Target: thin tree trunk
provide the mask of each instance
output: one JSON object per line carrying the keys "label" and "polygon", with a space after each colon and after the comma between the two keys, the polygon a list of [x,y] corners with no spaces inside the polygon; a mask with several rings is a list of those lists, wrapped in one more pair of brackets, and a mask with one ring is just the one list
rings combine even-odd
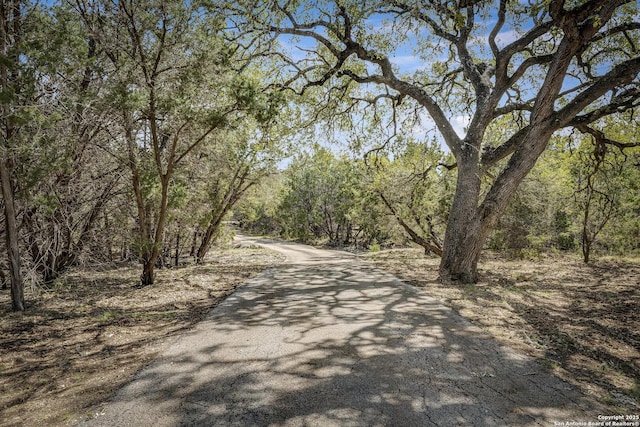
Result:
{"label": "thin tree trunk", "polygon": [[591,177],[589,177],[589,183],[587,187],[587,193],[584,211],[583,213],[582,242],[582,248],[583,260],[585,264],[589,263],[590,256],[590,252],[592,240],[589,235],[589,229],[588,231],[589,223],[590,212],[591,196],[591,183],[590,181]]}
{"label": "thin tree trunk", "polygon": [[217,216],[214,211],[212,219],[207,228],[204,234],[203,238],[199,247],[197,251],[196,260],[196,264],[201,264],[209,250],[214,239],[218,234],[222,221],[228,210],[228,208],[224,208]]}
{"label": "thin tree trunk", "polygon": [[174,266],[178,268],[179,263],[180,251],[180,237],[181,231],[179,226],[178,229],[176,236],[175,253],[174,262]]}
{"label": "thin tree trunk", "polygon": [[[11,119],[12,112],[9,104],[4,102],[2,106],[3,120],[2,151],[0,157],[0,185],[4,202],[6,245],[8,257],[11,286],[12,305],[13,311],[24,311],[25,307],[24,294],[24,285],[21,273],[21,262],[19,248],[19,239],[14,200],[14,190],[11,178],[11,169],[10,160],[6,153],[7,143],[13,139],[17,130]],[[19,50],[15,48],[20,44],[21,18],[21,2],[7,2],[3,1],[0,5],[0,53],[4,58],[0,65],[0,81],[3,91],[8,91],[12,88],[20,88],[19,74],[11,75],[7,61],[17,67]],[[11,53],[11,48],[15,51]]]}
{"label": "thin tree trunk", "polygon": [[172,172],[173,170],[172,165],[169,161],[167,168],[167,172],[161,176],[161,196],[160,207],[156,224],[155,235],[152,246],[144,263],[143,273],[141,277],[141,286],[153,285],[155,278],[154,268],[159,256],[161,255],[162,245],[168,210],[168,193]]}
{"label": "thin tree trunk", "polygon": [[128,242],[127,242],[123,240],[122,242],[121,249],[121,254],[120,252],[121,257],[121,261],[127,261],[129,258],[129,247]]}
{"label": "thin tree trunk", "polygon": [[2,266],[1,268],[0,266],[0,281],[2,284],[1,288],[3,290],[7,289],[7,280],[6,275]]}
{"label": "thin tree trunk", "polygon": [[13,186],[11,181],[9,169],[5,159],[0,159],[0,178],[4,203],[6,236],[6,246],[8,255],[11,286],[12,307],[14,311],[24,311],[25,307],[24,292],[24,286],[21,271],[21,263],[18,242],[19,241],[18,232],[13,194]]}
{"label": "thin tree trunk", "polygon": [[153,262],[147,261],[143,264],[143,271],[140,280],[140,286],[143,287],[153,284],[155,279],[155,273],[154,269],[155,265],[155,259]]}
{"label": "thin tree trunk", "polygon": [[150,243],[150,228],[142,194],[140,174],[135,153],[136,147],[136,143],[133,134],[133,121],[130,114],[124,111],[123,116],[125,124],[125,131],[128,153],[128,165],[130,169],[132,177],[132,186],[135,197],[138,216],[138,233],[139,243],[142,247],[139,253],[143,266],[143,271],[140,280],[141,286],[146,286],[152,284],[154,280],[154,269],[155,259],[152,255],[153,249],[148,247]]}
{"label": "thin tree trunk", "polygon": [[582,243],[582,247],[583,261],[585,264],[589,264],[590,258],[591,242],[588,237],[583,234],[585,233],[583,230]]}
{"label": "thin tree trunk", "polygon": [[109,220],[108,215],[106,211],[103,212],[104,222],[104,228],[106,231],[106,236],[107,256],[110,263],[114,262],[113,245],[113,237],[111,233]]}
{"label": "thin tree trunk", "polygon": [[195,257],[197,252],[197,242],[198,234],[199,234],[197,230],[194,230],[193,235],[190,253],[189,257]]}
{"label": "thin tree trunk", "polygon": [[[204,258],[208,252],[214,239],[218,234],[220,227],[224,218],[229,211],[248,189],[256,183],[254,182],[246,183],[249,172],[248,166],[247,168],[236,170],[235,174],[224,197],[221,205],[216,209],[212,209],[212,218],[209,224],[196,254],[196,263],[199,264],[203,262]],[[194,245],[195,243],[195,235],[194,237]]]}
{"label": "thin tree trunk", "polygon": [[155,264],[159,256],[167,210],[168,192],[169,181],[171,174],[170,167],[164,175],[158,166],[158,171],[161,175],[161,184],[162,188],[161,203],[159,215],[156,221],[156,226],[154,236],[151,235],[151,229],[149,217],[146,211],[141,188],[140,174],[135,154],[136,143],[133,136],[133,128],[130,115],[125,113],[124,117],[126,124],[125,130],[128,148],[128,161],[132,176],[132,183],[135,196],[138,215],[139,227],[139,234],[140,244],[144,246],[140,254],[143,266],[143,271],[141,275],[140,282],[141,287],[148,286],[153,284],[155,279]]}
{"label": "thin tree trunk", "polygon": [[425,255],[431,252],[438,256],[442,256],[442,248],[435,243],[433,243],[424,238],[417,233],[404,221],[396,210],[390,202],[386,198],[382,192],[378,192],[379,195],[384,203],[394,216],[398,222],[401,227],[406,231],[412,241],[417,244],[423,247],[425,251]]}

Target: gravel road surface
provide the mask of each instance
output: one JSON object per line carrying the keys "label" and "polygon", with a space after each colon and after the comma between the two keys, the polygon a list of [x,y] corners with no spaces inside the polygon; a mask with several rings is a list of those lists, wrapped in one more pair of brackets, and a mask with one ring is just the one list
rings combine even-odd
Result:
{"label": "gravel road surface", "polygon": [[595,422],[601,410],[566,383],[546,372],[533,360],[497,344],[487,334],[426,294],[348,254],[279,241],[238,237],[240,244],[257,244],[285,253],[289,262],[266,271],[244,285],[211,312],[208,319],[169,345],[158,360],[138,374],[136,379],[98,409],[92,418],[79,423],[83,426],[475,426],[551,426],[574,422]]}

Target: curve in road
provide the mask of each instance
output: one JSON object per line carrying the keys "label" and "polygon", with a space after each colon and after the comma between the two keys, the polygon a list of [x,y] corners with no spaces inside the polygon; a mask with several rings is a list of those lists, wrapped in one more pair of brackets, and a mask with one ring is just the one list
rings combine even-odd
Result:
{"label": "curve in road", "polygon": [[206,321],[168,347],[156,362],[139,373],[134,381],[117,393],[94,417],[79,424],[90,426],[325,426],[529,426],[552,425],[556,422],[597,420],[597,410],[592,402],[527,357],[496,344],[488,335],[424,293],[346,253],[316,249],[308,246],[263,239],[240,238],[246,244],[256,244],[285,253],[289,263],[266,271],[247,283],[212,311]]}

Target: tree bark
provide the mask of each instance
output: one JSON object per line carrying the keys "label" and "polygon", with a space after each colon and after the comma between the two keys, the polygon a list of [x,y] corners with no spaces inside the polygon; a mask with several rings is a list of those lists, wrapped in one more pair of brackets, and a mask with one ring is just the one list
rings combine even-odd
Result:
{"label": "tree bark", "polygon": [[478,214],[478,204],[480,192],[480,172],[478,151],[469,145],[460,155],[458,161],[456,191],[449,215],[443,247],[440,268],[440,279],[444,282],[455,282],[472,283],[478,281],[477,264],[487,231],[483,227],[481,220]]}
{"label": "tree bark", "polygon": [[155,273],[154,269],[155,265],[155,259],[152,261],[154,262],[146,261],[143,266],[143,272],[140,279],[140,286],[143,287],[148,286],[153,284],[155,280]]}
{"label": "tree bark", "polygon": [[3,267],[4,266],[0,267],[0,281],[2,284],[1,289],[3,290],[7,289],[7,280]]}
{"label": "tree bark", "polygon": [[[196,263],[201,264],[209,250],[215,236],[217,236],[221,225],[224,218],[229,211],[248,189],[254,185],[255,181],[247,182],[250,170],[248,166],[242,166],[236,170],[234,175],[220,204],[212,209],[212,217],[206,230],[196,254]],[[194,245],[195,243],[195,235],[194,237]]]}
{"label": "tree bark", "polygon": [[[327,48],[329,54],[318,57],[328,65],[326,71],[318,77],[318,67],[300,67],[297,74],[286,84],[300,81],[304,83],[299,94],[312,87],[325,85],[336,77],[347,77],[357,83],[383,85],[397,92],[397,97],[387,92],[379,97],[391,98],[399,104],[404,97],[411,97],[425,108],[457,161],[458,181],[447,227],[440,270],[442,280],[472,282],[477,281],[477,263],[484,242],[518,186],[544,150],[554,130],[595,122],[600,118],[634,107],[638,94],[637,88],[627,88],[620,97],[617,92],[637,79],[640,62],[633,47],[626,60],[621,60],[604,75],[581,84],[566,92],[568,70],[571,62],[584,60],[583,53],[605,40],[612,40],[621,32],[626,33],[623,24],[615,30],[600,31],[628,0],[592,0],[567,10],[565,2],[555,0],[548,3],[548,19],[542,19],[520,38],[503,47],[497,47],[496,38],[504,28],[507,2],[500,2],[499,17],[488,38],[494,61],[494,66],[476,62],[470,43],[474,38],[476,11],[471,3],[453,10],[447,2],[427,2],[416,7],[412,2],[392,2],[398,18],[402,15],[411,16],[424,23],[433,36],[450,45],[451,52],[457,57],[460,67],[420,86],[397,77],[389,58],[370,49],[356,37],[352,25],[358,21],[345,7],[338,7],[335,20],[325,13],[332,25],[304,20],[294,8],[281,7],[283,21],[268,22],[267,31],[281,35],[286,34],[313,38]],[[467,89],[471,99],[475,99],[475,110],[464,141],[458,136],[443,105],[424,88],[431,85],[445,89],[455,79],[451,76],[460,76],[470,83]],[[529,123],[494,149],[481,144],[490,123],[514,111],[529,118]],[[537,93],[501,106],[510,91],[517,88],[529,69],[538,65],[546,69],[546,76]],[[507,164],[481,203],[480,178],[487,168],[508,157]],[[534,55],[529,48],[536,40],[559,29],[565,34],[552,51]],[[460,15],[455,31],[450,32],[446,24],[440,25],[431,17],[430,13]],[[376,71],[356,72],[345,59],[355,57]],[[611,104],[588,112],[588,107],[611,91],[616,95],[611,97]],[[523,53],[531,57],[522,61],[513,59]],[[483,164],[479,160],[479,153],[484,147]],[[635,18],[629,25],[636,29],[637,22]]]}
{"label": "tree bark", "polygon": [[[0,184],[4,202],[6,238],[6,245],[8,256],[11,286],[12,305],[13,311],[24,311],[25,307],[24,294],[24,285],[21,273],[21,264],[19,248],[19,239],[14,200],[14,190],[11,175],[11,167],[10,158],[6,153],[9,143],[14,137],[18,130],[10,117],[14,112],[9,104],[5,100],[2,104],[2,113],[3,119],[2,128],[2,149],[0,157]],[[17,68],[18,60],[18,47],[20,43],[21,21],[21,2],[7,2],[3,1],[0,5],[0,53],[4,58],[0,65],[0,82],[2,90],[10,93],[10,89],[20,88],[19,74],[15,71],[10,70],[7,61]],[[13,47],[15,52],[10,52]]]}
{"label": "tree bark", "polygon": [[175,251],[174,262],[174,266],[177,267],[179,266],[180,254],[180,241],[181,227],[178,227],[178,229],[176,235]]}
{"label": "tree bark", "polygon": [[6,246],[8,255],[11,286],[12,307],[14,311],[24,311],[25,307],[24,292],[24,286],[21,274],[21,263],[18,242],[19,239],[13,193],[14,195],[10,174],[10,170],[5,159],[3,157],[0,161],[0,178],[4,203],[5,218],[6,238]]}
{"label": "tree bark", "polygon": [[197,252],[197,239],[199,234],[197,230],[195,230],[193,231],[192,242],[189,256],[191,257],[195,257]]}
{"label": "tree bark", "polygon": [[216,212],[213,212],[212,219],[207,228],[204,234],[203,238],[199,247],[197,251],[196,258],[196,263],[201,265],[203,261],[210,248],[215,236],[218,234],[222,221],[224,217],[228,211],[229,207],[222,209],[216,216]]}
{"label": "tree bark", "polygon": [[531,113],[530,124],[519,145],[515,150],[487,193],[480,206],[481,176],[484,172],[480,158],[481,141],[484,137],[485,128],[474,127],[474,120],[478,123],[487,123],[490,112],[483,109],[480,101],[469,131],[459,150],[455,152],[458,168],[458,180],[447,227],[440,269],[440,277],[443,282],[453,282],[474,283],[478,281],[477,264],[487,236],[494,227],[521,182],[534,166],[537,160],[544,151],[553,133],[567,118],[554,111],[554,102],[560,92],[564,76],[571,60],[579,48],[581,41],[577,38],[565,38],[560,44],[545,78],[545,82],[537,97]]}
{"label": "tree bark", "polygon": [[591,201],[592,192],[591,181],[592,176],[589,176],[586,190],[587,192],[583,214],[582,223],[581,248],[583,256],[583,263],[588,264],[590,259],[591,245],[593,240],[589,237],[589,224]]}

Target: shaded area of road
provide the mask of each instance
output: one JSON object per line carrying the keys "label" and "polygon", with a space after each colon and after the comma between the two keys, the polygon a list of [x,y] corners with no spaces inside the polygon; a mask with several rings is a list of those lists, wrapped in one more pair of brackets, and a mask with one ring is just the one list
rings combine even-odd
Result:
{"label": "shaded area of road", "polygon": [[527,425],[553,425],[555,421],[596,421],[593,404],[556,377],[551,376],[530,359],[497,345],[483,332],[424,293],[345,254],[292,244],[244,239],[285,253],[289,264],[269,270],[242,286],[237,292],[211,312],[210,318],[169,347],[158,361],[138,374],[136,380],[122,390],[92,419],[81,425],[177,426],[182,425],[241,426],[427,426],[468,425],[478,426]]}

